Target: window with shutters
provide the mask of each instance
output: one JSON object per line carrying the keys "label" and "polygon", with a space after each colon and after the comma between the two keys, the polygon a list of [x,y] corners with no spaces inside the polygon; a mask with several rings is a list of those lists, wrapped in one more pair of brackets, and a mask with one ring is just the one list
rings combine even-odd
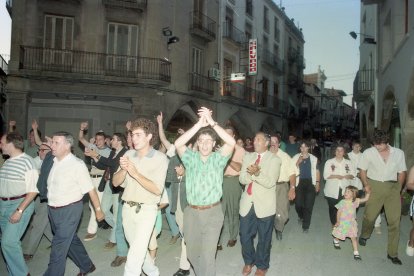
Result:
{"label": "window with shutters", "polygon": [[107,44],[107,69],[111,70],[128,71],[138,71],[138,25],[132,25],[113,23],[108,23]]}
{"label": "window with shutters", "polygon": [[74,26],[74,21],[72,17],[54,16],[50,15],[46,15],[44,21],[44,33],[43,46],[44,50],[43,57],[43,63],[47,64],[64,65],[72,65],[73,34]]}

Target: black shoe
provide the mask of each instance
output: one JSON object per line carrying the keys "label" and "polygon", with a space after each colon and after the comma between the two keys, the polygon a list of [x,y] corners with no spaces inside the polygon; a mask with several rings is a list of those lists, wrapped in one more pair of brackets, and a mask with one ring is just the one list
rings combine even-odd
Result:
{"label": "black shoe", "polygon": [[391,260],[393,264],[395,264],[402,265],[402,264],[401,260],[397,257],[392,257],[389,255],[387,255],[387,258]]}
{"label": "black shoe", "polygon": [[354,260],[357,261],[361,261],[362,260],[359,254],[354,254]]}
{"label": "black shoe", "polygon": [[358,241],[359,241],[359,245],[364,246],[366,246],[367,239],[360,237]]}
{"label": "black shoe", "polygon": [[308,232],[309,234],[309,229],[303,229],[303,233],[307,234]]}
{"label": "black shoe", "polygon": [[276,233],[276,239],[278,240],[282,240],[282,232],[277,230],[275,231]]}
{"label": "black shoe", "polygon": [[190,270],[184,270],[180,268],[175,274],[172,275],[175,276],[186,276],[190,275]]}

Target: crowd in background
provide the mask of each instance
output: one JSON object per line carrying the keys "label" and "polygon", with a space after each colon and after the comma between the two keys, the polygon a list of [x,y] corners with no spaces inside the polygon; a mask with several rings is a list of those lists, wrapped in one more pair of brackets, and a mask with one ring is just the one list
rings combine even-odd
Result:
{"label": "crowd in background", "polygon": [[[389,145],[388,133],[375,130],[371,146],[363,150],[360,142],[337,138],[333,140],[299,139],[293,134],[289,134],[285,142],[279,132],[266,133],[259,130],[254,137],[238,138],[236,130],[231,126],[221,126],[213,119],[211,110],[203,107],[199,111],[199,120],[187,131],[180,129],[173,139],[168,140],[164,129],[162,112],[157,118],[157,122],[141,118],[126,123],[126,131],[114,133],[110,136],[99,130],[91,139],[87,140],[88,122],[81,122],[77,139],[84,150],[84,157],[72,154],[76,139],[64,130],[43,138],[34,119],[27,140],[16,132],[16,122],[10,120],[8,132],[1,137],[1,149],[5,159],[0,170],[0,205],[1,247],[10,275],[30,275],[26,263],[34,258],[39,243],[44,235],[52,244],[48,268],[44,275],[64,275],[67,256],[81,269],[78,275],[87,275],[96,269],[76,232],[83,210],[83,196],[89,194],[90,217],[84,242],[95,240],[99,228],[110,229],[107,243],[102,246],[108,250],[117,249],[110,266],[117,267],[125,263],[124,275],[160,275],[156,262],[162,262],[162,258],[157,258],[157,236],[161,233],[162,213],[166,216],[171,235],[170,245],[181,239],[181,255],[179,269],[173,276],[189,275],[192,268],[197,275],[215,275],[215,258],[217,250],[223,250],[223,245],[233,248],[240,238],[244,263],[241,274],[249,275],[256,266],[255,276],[266,275],[269,265],[273,228],[277,240],[282,240],[284,227],[288,221],[290,205],[294,205],[304,234],[310,232],[315,196],[322,192],[328,205],[333,247],[340,250],[340,241],[350,237],[353,248],[353,259],[362,261],[357,245],[365,246],[372,232],[380,233],[380,222],[387,223],[389,237],[387,255],[393,264],[401,264],[398,255],[399,229],[401,210],[401,194],[407,187],[413,188],[414,176],[412,172],[406,177],[405,155],[402,151]],[[359,235],[356,214],[360,204],[365,204],[362,230]],[[414,226],[406,248],[407,255],[414,256]],[[411,202],[411,216],[414,207]],[[253,242],[257,235],[257,245]]]}

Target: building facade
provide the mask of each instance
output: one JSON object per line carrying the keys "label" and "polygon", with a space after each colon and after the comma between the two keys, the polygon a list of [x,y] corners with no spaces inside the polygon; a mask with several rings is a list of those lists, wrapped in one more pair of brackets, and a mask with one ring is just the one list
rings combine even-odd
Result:
{"label": "building facade", "polygon": [[[413,1],[403,0],[393,1],[385,0],[379,1],[369,0],[361,2],[361,55],[360,67],[354,91],[356,95],[355,100],[358,104],[362,139],[369,139],[372,130],[376,128],[390,131],[392,145],[403,149],[406,153],[408,165],[414,165],[414,157],[409,153],[413,151],[414,147],[411,142],[414,136],[414,66],[413,59],[414,39],[412,35],[414,31],[414,5]],[[359,77],[364,70],[373,71],[373,77],[368,74],[363,78]]]}
{"label": "building facade", "polygon": [[[303,93],[304,43],[303,34],[278,6],[269,0],[257,1],[238,0],[228,1],[186,0],[165,1],[129,0],[39,0],[35,1],[24,0],[20,1],[8,1],[6,5],[12,19],[11,55],[8,68],[6,118],[17,121],[19,131],[26,134],[32,119],[38,119],[41,131],[47,134],[64,129],[76,134],[82,121],[89,121],[91,134],[101,129],[109,133],[123,130],[126,121],[138,116],[153,118],[162,110],[169,131],[174,132],[178,127],[188,128],[197,118],[197,108],[207,106],[213,110],[219,123],[232,123],[241,136],[251,136],[257,130],[297,131],[293,120],[299,121],[299,96]],[[247,72],[249,59],[248,38],[257,38],[258,46],[257,74],[249,76]],[[231,80],[232,73],[247,73],[243,83],[236,83]]]}

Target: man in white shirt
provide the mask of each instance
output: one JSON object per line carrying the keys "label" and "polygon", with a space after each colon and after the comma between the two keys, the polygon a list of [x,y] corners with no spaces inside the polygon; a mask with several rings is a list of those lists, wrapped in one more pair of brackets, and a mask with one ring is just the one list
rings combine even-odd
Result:
{"label": "man in white shirt", "polygon": [[270,152],[271,152],[281,159],[280,175],[276,183],[276,213],[274,226],[276,233],[276,240],[282,240],[282,234],[285,225],[289,218],[290,201],[295,199],[296,175],[298,175],[298,171],[295,164],[292,159],[289,155],[279,148],[281,140],[281,137],[277,134],[273,134],[270,139]]}
{"label": "man in white shirt", "polygon": [[48,268],[44,275],[49,276],[64,275],[67,255],[80,269],[78,276],[87,275],[96,269],[77,234],[77,230],[83,211],[83,198],[84,194],[88,193],[96,213],[96,218],[100,221],[104,219],[104,215],[100,207],[100,203],[95,189],[89,176],[88,170],[84,162],[71,153],[71,149],[74,143],[74,139],[71,134],[62,131],[54,134],[52,140],[52,153],[55,157],[47,182],[48,198],[48,210],[51,226],[54,233]]}
{"label": "man in white shirt", "polygon": [[365,150],[359,164],[361,180],[365,189],[366,193],[371,193],[370,198],[366,204],[359,244],[362,246],[366,246],[366,241],[371,235],[374,225],[375,220],[383,207],[387,218],[388,226],[388,253],[387,258],[391,260],[393,264],[402,264],[398,256],[398,247],[400,231],[401,204],[400,193],[401,189],[404,184],[406,176],[406,165],[404,152],[389,145],[389,134],[381,130],[375,130],[373,137],[373,142],[374,146]]}

